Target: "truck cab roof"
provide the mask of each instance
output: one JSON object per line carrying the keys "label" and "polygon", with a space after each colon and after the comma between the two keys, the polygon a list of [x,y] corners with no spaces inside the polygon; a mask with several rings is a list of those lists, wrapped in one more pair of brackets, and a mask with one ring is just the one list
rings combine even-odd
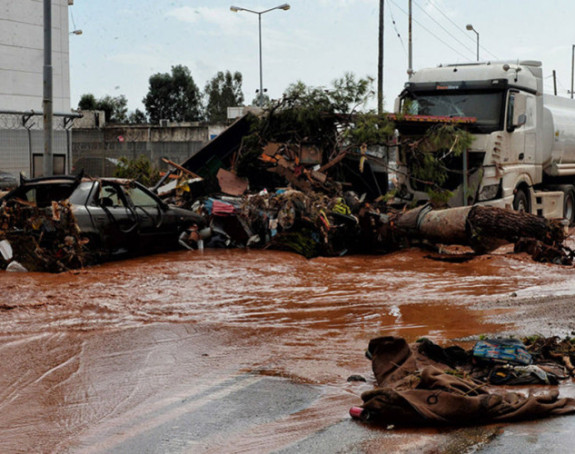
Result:
{"label": "truck cab roof", "polygon": [[432,82],[437,83],[452,83],[464,81],[472,81],[507,80],[509,85],[536,93],[542,93],[542,73],[541,62],[528,60],[512,62],[507,61],[499,62],[488,62],[441,65],[435,68],[427,68],[416,71],[406,84],[406,88],[410,86]]}

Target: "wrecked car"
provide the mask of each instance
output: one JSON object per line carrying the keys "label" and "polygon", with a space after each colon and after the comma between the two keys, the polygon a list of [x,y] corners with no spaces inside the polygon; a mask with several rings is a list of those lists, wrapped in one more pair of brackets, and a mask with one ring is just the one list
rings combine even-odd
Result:
{"label": "wrecked car", "polygon": [[103,258],[125,253],[136,254],[147,252],[163,251],[177,248],[180,233],[191,226],[204,227],[205,221],[202,216],[190,210],[169,206],[137,181],[117,178],[83,178],[79,176],[59,176],[31,179],[23,179],[18,187],[0,199],[0,205],[15,204],[49,210],[55,201],[68,200],[81,237],[88,240],[87,249],[97,252]]}

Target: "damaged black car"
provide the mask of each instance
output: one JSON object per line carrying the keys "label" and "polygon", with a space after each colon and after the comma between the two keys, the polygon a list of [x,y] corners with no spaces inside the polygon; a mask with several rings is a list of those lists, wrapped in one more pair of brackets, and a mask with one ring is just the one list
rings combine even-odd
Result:
{"label": "damaged black car", "polygon": [[164,251],[178,248],[178,240],[181,232],[195,225],[199,228],[204,227],[206,223],[203,217],[193,211],[167,205],[148,189],[136,181],[116,178],[82,178],[82,176],[57,176],[32,179],[23,179],[18,187],[0,199],[0,205],[16,203],[35,207],[39,209],[50,209],[55,201],[68,200],[81,237],[88,240],[87,245],[91,251],[97,251],[104,258],[122,254],[136,255],[143,253]]}

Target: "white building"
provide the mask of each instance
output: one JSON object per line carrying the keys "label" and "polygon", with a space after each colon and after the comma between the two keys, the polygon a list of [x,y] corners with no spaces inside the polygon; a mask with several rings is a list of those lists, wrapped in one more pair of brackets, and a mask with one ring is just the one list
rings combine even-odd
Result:
{"label": "white building", "polygon": [[[0,170],[17,174],[21,172],[29,176],[40,175],[42,171],[43,139],[42,121],[43,103],[44,41],[44,0],[0,0]],[[70,123],[69,33],[68,22],[68,8],[73,4],[73,0],[52,0],[52,51],[54,134],[53,150],[54,158],[54,173],[67,173],[69,166],[70,134],[68,130]]]}

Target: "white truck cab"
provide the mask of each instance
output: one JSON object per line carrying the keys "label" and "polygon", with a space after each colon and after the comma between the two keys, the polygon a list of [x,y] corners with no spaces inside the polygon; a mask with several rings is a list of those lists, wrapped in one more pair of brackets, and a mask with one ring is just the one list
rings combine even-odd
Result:
{"label": "white truck cab", "polygon": [[[415,72],[396,101],[395,112],[403,118],[398,127],[401,136],[421,136],[426,129],[439,122],[458,123],[473,134],[474,139],[469,149],[459,157],[450,156],[444,162],[450,173],[443,187],[454,193],[447,205],[458,206],[479,203],[522,210],[550,218],[567,218],[571,224],[575,219],[575,100],[544,95],[541,63],[534,61],[493,62],[441,66]],[[400,150],[398,157],[398,196],[406,200],[424,201],[429,198],[425,182],[417,181],[410,173],[406,154]]]}

